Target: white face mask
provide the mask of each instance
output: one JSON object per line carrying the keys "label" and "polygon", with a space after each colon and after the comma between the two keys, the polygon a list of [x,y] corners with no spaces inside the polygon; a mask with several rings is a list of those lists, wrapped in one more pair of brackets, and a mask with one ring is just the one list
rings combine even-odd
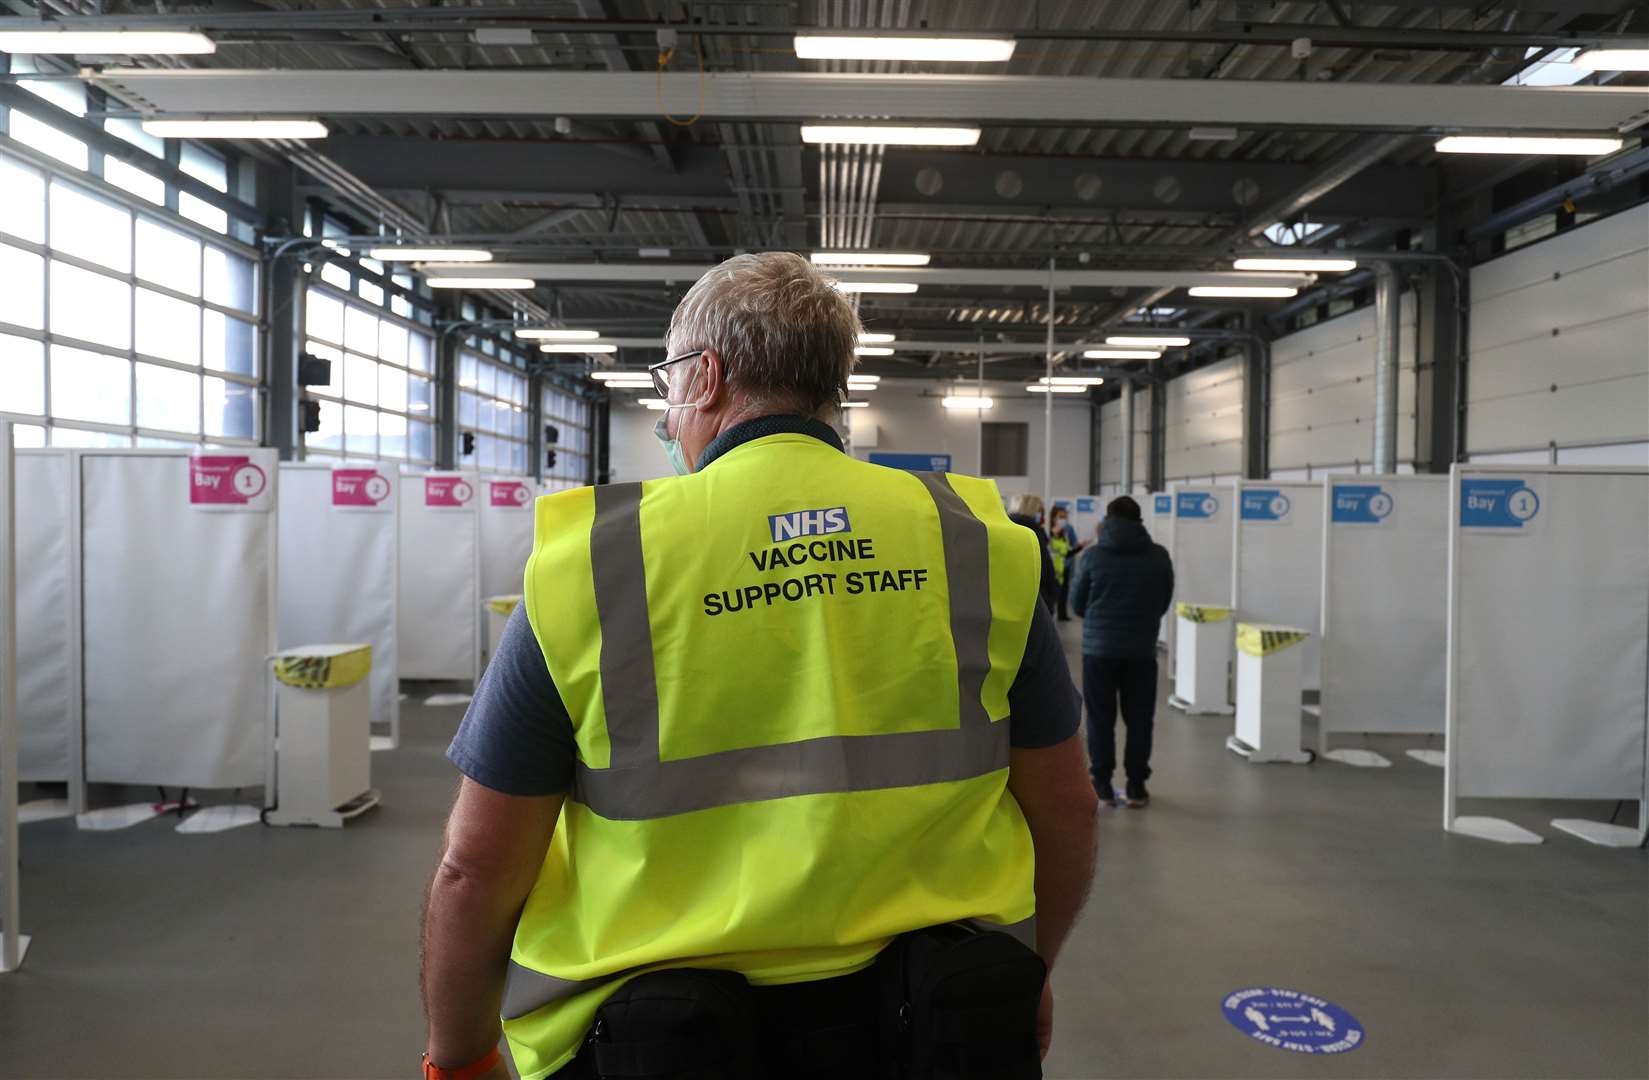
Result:
{"label": "white face mask", "polygon": [[675,474],[681,476],[689,474],[692,470],[685,458],[685,452],[679,437],[670,436],[668,430],[668,419],[670,412],[678,409],[699,408],[701,403],[690,402],[679,404],[668,404],[655,425],[654,432]]}

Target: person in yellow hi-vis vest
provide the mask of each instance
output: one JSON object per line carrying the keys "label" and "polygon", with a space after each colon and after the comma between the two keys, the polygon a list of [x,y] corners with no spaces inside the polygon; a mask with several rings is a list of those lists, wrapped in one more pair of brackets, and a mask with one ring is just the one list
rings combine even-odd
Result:
{"label": "person in yellow hi-vis vest", "polygon": [[885,469],[847,456],[833,428],[861,328],[851,305],[806,261],[790,253],[737,256],[703,275],[677,307],[654,378],[667,404],[656,429],[677,477],[560,492],[540,499],[523,596],[447,755],[463,774],[426,908],[422,986],[429,1025],[425,1077],[493,1080],[509,1075],[497,1049],[502,1034],[522,1080],[666,1077],[697,1080],[1037,1077],[1053,1031],[1048,971],[1083,903],[1093,871],[1096,804],[1077,733],[1081,711],[1051,616],[1038,601],[1039,552],[1033,535],[1008,521],[992,481]]}

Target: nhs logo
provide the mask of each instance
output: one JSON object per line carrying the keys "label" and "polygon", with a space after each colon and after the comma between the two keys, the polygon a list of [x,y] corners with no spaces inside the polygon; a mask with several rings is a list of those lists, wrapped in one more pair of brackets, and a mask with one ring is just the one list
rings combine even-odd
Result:
{"label": "nhs logo", "polygon": [[798,511],[786,514],[770,515],[768,520],[773,541],[777,543],[805,536],[823,535],[851,531],[845,506],[827,509]]}

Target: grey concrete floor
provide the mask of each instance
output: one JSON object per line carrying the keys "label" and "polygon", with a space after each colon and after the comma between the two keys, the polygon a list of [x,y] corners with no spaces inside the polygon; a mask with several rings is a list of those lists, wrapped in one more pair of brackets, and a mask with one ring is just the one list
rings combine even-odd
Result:
{"label": "grey concrete floor", "polygon": [[[1396,762],[1391,770],[1249,765],[1222,749],[1230,722],[1160,711],[1151,808],[1104,811],[1095,895],[1056,972],[1056,1040],[1045,1071],[1056,1080],[1133,1077],[1649,1077],[1649,861],[1643,852],[1595,849],[1545,826],[1557,811],[1607,815],[1612,806],[1495,805],[1492,810],[1548,835],[1543,847],[1507,847],[1446,835],[1440,827],[1442,773],[1402,756],[1410,740],[1367,740]],[[428,708],[405,702],[406,745],[373,761],[385,806],[341,831],[246,828],[215,835],[179,836],[164,819],[110,834],[78,833],[68,820],[28,825],[23,831],[25,928],[36,940],[23,971],[0,978],[0,1078],[331,1079],[413,1077],[423,1038],[416,985],[417,916],[455,776],[440,754],[461,710]],[[1224,1022],[1219,1003],[1232,989],[1271,984],[1316,993],[1353,1012],[1368,1034],[1359,1050],[1329,1058],[1296,1055],[1248,1040]]]}

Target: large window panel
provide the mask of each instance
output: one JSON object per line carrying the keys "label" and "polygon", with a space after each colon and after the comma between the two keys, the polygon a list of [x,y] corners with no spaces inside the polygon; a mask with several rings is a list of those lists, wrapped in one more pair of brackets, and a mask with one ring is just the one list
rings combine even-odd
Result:
{"label": "large window panel", "polygon": [[307,292],[305,320],[307,336],[334,344],[343,344],[343,303],[322,291],[313,289]]}
{"label": "large window panel", "polygon": [[387,458],[424,464],[433,462],[432,418],[435,411],[432,380],[409,369],[410,365],[434,353],[431,336],[384,314],[384,307],[371,307],[358,297],[345,298],[324,288],[310,288],[306,297],[307,352],[333,362],[332,384],[308,388],[306,395],[321,403],[321,431],[305,435],[305,451],[356,458]]}
{"label": "large window panel", "polygon": [[318,408],[318,431],[305,434],[305,444],[307,449],[336,453],[341,453],[344,448],[343,423],[343,412],[341,406],[329,401],[322,400],[317,402]]}
{"label": "large window panel", "polygon": [[86,143],[63,132],[56,127],[20,110],[12,108],[8,116],[9,133],[12,138],[77,170],[84,171],[89,167],[89,150]]}
{"label": "large window panel", "polygon": [[124,358],[61,345],[52,345],[50,353],[50,389],[53,415],[62,418],[117,425],[131,425],[131,362]]}
{"label": "large window panel", "polygon": [[109,118],[104,121],[105,131],[135,146],[158,159],[165,158],[165,148],[163,139],[149,134],[143,130],[141,121],[129,118]]}
{"label": "large window panel", "polygon": [[136,369],[136,423],[138,427],[199,434],[200,424],[200,379],[194,373],[140,362]]}
{"label": "large window panel", "polygon": [[104,179],[110,184],[158,206],[165,204],[166,185],[164,181],[148,172],[130,165],[120,159],[109,157],[104,160]]}
{"label": "large window panel", "polygon": [[131,286],[123,281],[61,262],[53,259],[50,270],[50,332],[123,350],[131,347]]}
{"label": "large window panel", "polygon": [[204,252],[205,298],[214,303],[248,313],[255,311],[256,267],[252,261],[212,245],[207,245]]}
{"label": "large window panel", "polygon": [[178,212],[181,216],[222,234],[228,234],[228,216],[226,212],[186,192],[180,192],[178,198]]}
{"label": "large window panel", "polygon": [[434,410],[433,381],[418,375],[409,375],[407,386],[407,412],[417,414],[432,415]]}
{"label": "large window panel", "polygon": [[211,309],[205,309],[204,317],[202,360],[205,366],[211,370],[252,377],[258,374],[257,338],[255,328],[250,323]]}
{"label": "large window panel", "polygon": [[375,410],[354,406],[346,406],[344,420],[346,452],[353,456],[374,457],[379,456],[377,419],[378,414]]}
{"label": "large window panel", "polygon": [[179,171],[198,179],[220,192],[228,192],[228,168],[225,159],[214,151],[187,141],[180,146]]}
{"label": "large window panel", "polygon": [[135,347],[138,353],[198,367],[201,359],[201,309],[192,303],[139,287],[136,292]]}
{"label": "large window panel", "polygon": [[378,328],[379,322],[378,316],[368,309],[351,305],[346,309],[344,335],[344,343],[347,348],[375,357],[379,350]]}
{"label": "large window panel", "polygon": [[140,278],[192,297],[201,296],[201,243],[193,237],[145,218],[139,218],[136,227],[136,275]]}
{"label": "large window panel", "polygon": [[378,404],[378,365],[375,360],[352,353],[346,353],[344,365],[344,397],[351,402],[368,405]]}
{"label": "large window panel", "polygon": [[257,437],[258,396],[256,386],[208,376],[202,379],[205,407],[206,435],[219,438],[253,439]]}
{"label": "large window panel", "polygon": [[50,211],[51,245],[54,250],[124,274],[132,270],[132,250],[131,213],[123,207],[94,196],[60,180],[53,180],[50,186]]}
{"label": "large window panel", "polygon": [[9,335],[0,335],[0,412],[43,415],[45,411],[45,369],[43,344],[36,340]]}
{"label": "large window panel", "polygon": [[0,155],[0,233],[6,234],[36,243],[43,243],[45,238],[46,181],[42,172]]}
{"label": "large window panel", "polygon": [[434,428],[432,424],[409,419],[408,424],[408,456],[414,460],[432,460],[434,455]]}
{"label": "large window panel", "polygon": [[44,328],[44,287],[45,281],[44,260],[40,255],[0,243],[0,318],[0,322],[36,330]]}

